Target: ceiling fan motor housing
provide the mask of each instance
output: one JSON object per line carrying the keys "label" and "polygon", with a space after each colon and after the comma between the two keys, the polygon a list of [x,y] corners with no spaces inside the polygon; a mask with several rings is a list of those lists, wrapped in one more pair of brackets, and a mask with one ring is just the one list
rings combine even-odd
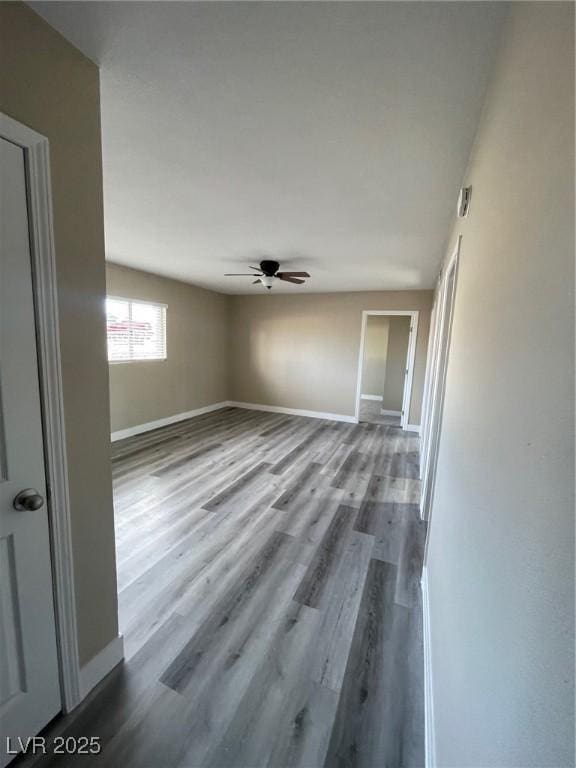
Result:
{"label": "ceiling fan motor housing", "polygon": [[273,260],[264,260],[260,262],[260,267],[265,276],[273,277],[278,271],[280,266],[278,262]]}

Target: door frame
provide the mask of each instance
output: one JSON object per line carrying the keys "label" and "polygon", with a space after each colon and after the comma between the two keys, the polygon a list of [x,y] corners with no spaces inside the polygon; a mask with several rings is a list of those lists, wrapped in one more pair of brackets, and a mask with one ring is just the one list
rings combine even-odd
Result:
{"label": "door frame", "polygon": [[419,477],[423,480],[425,466],[429,444],[430,415],[432,406],[432,398],[437,352],[437,347],[439,339],[442,293],[442,271],[436,285],[434,299],[431,313],[426,365],[426,371],[423,394],[421,428],[421,439],[420,452],[421,456]]}
{"label": "door frame", "polygon": [[58,656],[62,710],[69,713],[80,701],[80,673],[71,530],[69,489],[61,365],[56,269],[54,239],[49,143],[46,137],[0,112],[0,137],[22,148],[24,153],[36,334],[46,477],[48,517],[50,533],[52,574],[55,604]]}
{"label": "door frame", "polygon": [[362,314],[360,342],[358,362],[355,410],[355,421],[359,422],[359,416],[361,396],[362,378],[367,322],[369,316],[410,316],[411,320],[407,356],[407,371],[404,383],[401,422],[402,429],[417,429],[409,423],[410,407],[412,394],[419,315],[419,310],[364,310]]}
{"label": "door frame", "polygon": [[[421,495],[420,506],[422,519],[430,522],[436,475],[436,465],[441,434],[444,396],[449,358],[451,335],[453,320],[461,243],[462,237],[458,236],[452,253],[440,275],[434,309],[433,336],[431,340],[432,352],[427,371],[425,386],[425,397],[423,413],[421,451]],[[453,277],[452,293],[448,302],[447,288],[449,281]],[[446,343],[442,346],[443,337]]]}

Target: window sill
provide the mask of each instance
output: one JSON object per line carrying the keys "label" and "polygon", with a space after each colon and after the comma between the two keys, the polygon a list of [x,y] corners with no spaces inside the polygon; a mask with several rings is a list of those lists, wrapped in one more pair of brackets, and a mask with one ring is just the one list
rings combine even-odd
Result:
{"label": "window sill", "polygon": [[108,360],[108,365],[117,365],[139,363],[158,363],[167,362],[167,357],[163,358],[140,358],[136,359],[114,360],[112,361]]}

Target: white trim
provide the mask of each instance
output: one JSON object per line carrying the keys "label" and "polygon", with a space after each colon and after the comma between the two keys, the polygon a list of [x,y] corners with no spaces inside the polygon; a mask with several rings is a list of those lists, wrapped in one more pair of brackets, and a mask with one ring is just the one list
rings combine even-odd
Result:
{"label": "white trim", "polygon": [[[434,490],[437,458],[440,440],[444,395],[449,357],[450,341],[456,294],[461,236],[459,236],[441,278],[438,300],[438,319],[436,323],[433,356],[431,362],[430,383],[425,411],[427,420],[421,455],[422,469],[421,495],[420,506],[422,519],[430,521]],[[448,297],[448,287],[450,279],[453,279],[452,293]],[[427,556],[427,547],[425,548],[425,561]]]}
{"label": "white trim", "polygon": [[32,267],[44,433],[44,447],[46,466],[55,602],[62,707],[65,712],[71,711],[80,701],[78,638],[75,600],[68,479],[59,331],[59,324],[50,172],[49,141],[43,136],[0,112],[0,135],[23,149],[26,168]]}
{"label": "white trim", "polygon": [[421,429],[420,425],[412,425],[408,424],[403,427],[404,432],[405,431],[412,432],[419,434],[420,434],[421,430]]}
{"label": "white trim", "polygon": [[357,423],[357,419],[354,416],[348,415],[290,408],[232,401],[226,404],[233,407],[251,410],[256,410],[277,413],[338,421],[352,423]]}
{"label": "white trim", "polygon": [[129,358],[113,360],[107,360],[109,366],[144,363],[162,363],[167,361],[167,354],[166,356],[153,358],[152,357],[146,358]]}
{"label": "white trim", "polygon": [[421,583],[422,593],[423,627],[424,684],[425,708],[425,768],[435,768],[436,763],[433,694],[433,685],[431,651],[430,607],[429,602],[428,571],[424,566]]}
{"label": "white trim", "polygon": [[114,442],[155,429],[172,424],[227,407],[235,407],[244,409],[278,413],[354,423],[358,423],[355,418],[347,415],[281,407],[232,401],[224,401],[153,421],[117,431],[111,432],[111,441]]}
{"label": "white trim", "polygon": [[231,404],[227,401],[223,401],[218,403],[213,404],[189,411],[180,413],[174,415],[113,432],[111,434],[111,441],[114,442],[155,429],[185,420],[220,409],[225,408]]}
{"label": "white trim", "polygon": [[357,380],[355,407],[355,421],[359,422],[362,377],[367,320],[369,316],[408,316],[412,317],[407,355],[407,372],[404,385],[403,396],[401,426],[406,430],[410,413],[412,393],[419,314],[419,310],[364,310],[362,313],[360,343],[358,359]]}
{"label": "white trim", "polygon": [[124,659],[124,649],[123,636],[119,635],[106,646],[81,668],[80,673],[80,686],[81,698],[84,699],[93,689],[99,683]]}
{"label": "white trim", "polygon": [[439,320],[439,308],[441,288],[441,276],[439,276],[435,289],[434,300],[431,313],[427,353],[424,389],[422,402],[421,423],[421,444],[420,449],[421,453],[420,470],[419,476],[422,481],[423,478],[424,460],[426,455],[428,446],[430,402],[432,389],[433,372],[436,352],[437,336],[437,328]]}
{"label": "white trim", "polygon": [[380,408],[380,414],[382,415],[395,416],[401,416],[403,412],[396,410],[392,410]]}
{"label": "white trim", "polygon": [[361,394],[361,400],[379,401],[383,401],[383,396],[379,395],[377,395]]}
{"label": "white trim", "polygon": [[403,396],[402,410],[403,414],[404,429],[408,428],[408,422],[410,414],[415,364],[416,347],[418,328],[419,312],[412,313],[412,321],[410,331],[407,355],[407,364],[408,372],[406,378]]}

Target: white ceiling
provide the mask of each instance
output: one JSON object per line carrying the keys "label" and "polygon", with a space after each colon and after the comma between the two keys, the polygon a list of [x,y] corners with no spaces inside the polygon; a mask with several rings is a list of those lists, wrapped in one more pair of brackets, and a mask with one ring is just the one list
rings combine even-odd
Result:
{"label": "white ceiling", "polygon": [[105,219],[107,259],[230,293],[260,292],[248,278],[224,278],[223,272],[241,272],[264,256],[280,261],[283,269],[307,269],[312,276],[305,286],[282,285],[274,290],[310,292],[425,288],[433,285],[475,132],[506,6],[502,3],[474,2],[322,2],[31,2],[32,7],[101,67]]}

